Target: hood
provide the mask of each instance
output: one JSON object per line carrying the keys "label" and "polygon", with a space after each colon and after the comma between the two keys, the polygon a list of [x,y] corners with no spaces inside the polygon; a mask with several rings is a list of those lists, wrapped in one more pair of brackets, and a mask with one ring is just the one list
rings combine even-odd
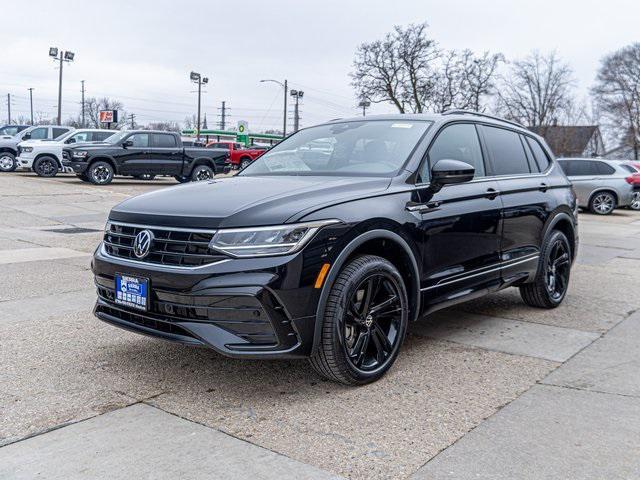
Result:
{"label": "hood", "polygon": [[6,138],[4,137],[0,137],[0,147],[15,147],[21,140],[15,137],[10,137]]}
{"label": "hood", "polygon": [[202,228],[214,228],[271,225],[281,224],[297,213],[317,205],[331,201],[335,203],[368,193],[385,191],[390,183],[390,178],[352,177],[288,176],[237,176],[229,178],[187,184],[151,192],[129,199],[114,207],[109,216],[111,220],[147,225]]}

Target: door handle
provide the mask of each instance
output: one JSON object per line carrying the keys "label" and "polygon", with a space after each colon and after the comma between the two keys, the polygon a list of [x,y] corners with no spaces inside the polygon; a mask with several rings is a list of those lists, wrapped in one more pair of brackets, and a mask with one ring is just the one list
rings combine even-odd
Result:
{"label": "door handle", "polygon": [[499,196],[501,192],[500,191],[493,188],[488,188],[485,194],[485,197],[490,199],[492,200]]}
{"label": "door handle", "polygon": [[543,183],[540,184],[539,189],[540,191],[545,192],[547,191],[549,187],[548,186],[547,184],[543,182]]}

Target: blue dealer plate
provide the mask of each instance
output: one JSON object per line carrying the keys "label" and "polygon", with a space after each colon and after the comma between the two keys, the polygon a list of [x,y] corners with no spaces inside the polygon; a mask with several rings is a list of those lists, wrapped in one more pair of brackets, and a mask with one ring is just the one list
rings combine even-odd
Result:
{"label": "blue dealer plate", "polygon": [[120,274],[116,274],[115,279],[115,302],[121,305],[141,310],[147,310],[148,300],[148,294],[149,290],[148,285],[148,279],[136,277]]}

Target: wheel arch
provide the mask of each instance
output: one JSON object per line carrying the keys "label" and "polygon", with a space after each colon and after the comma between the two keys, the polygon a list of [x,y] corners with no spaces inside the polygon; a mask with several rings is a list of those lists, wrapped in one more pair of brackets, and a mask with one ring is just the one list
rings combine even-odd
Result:
{"label": "wheel arch", "polygon": [[49,157],[55,160],[57,164],[59,169],[63,169],[63,166],[60,160],[56,155],[51,153],[44,152],[36,155],[33,161],[32,166],[32,170],[34,167],[36,162],[40,159],[44,157]]}
{"label": "wheel arch", "polygon": [[563,211],[558,211],[549,219],[545,228],[543,236],[543,242],[547,237],[548,233],[553,230],[558,230],[565,234],[570,244],[572,256],[572,261],[574,261],[576,257],[578,246],[578,235],[576,230],[576,226],[573,214]]}
{"label": "wheel arch", "polygon": [[9,147],[4,147],[0,148],[0,153],[10,153],[14,155],[15,156],[17,156],[17,150],[13,148]]}
{"label": "wheel arch", "polygon": [[213,159],[206,157],[198,157],[194,159],[190,173],[190,176],[193,172],[193,171],[197,166],[204,165],[208,166],[213,169],[214,173],[214,175],[217,171],[216,167],[215,162]]}
{"label": "wheel arch", "polygon": [[599,187],[595,189],[590,193],[587,205],[589,207],[593,198],[596,194],[606,192],[611,193],[614,197],[616,202],[616,206],[619,202],[619,196],[618,192],[614,189],[609,187],[603,186],[604,187]]}
{"label": "wheel arch", "polygon": [[97,156],[99,157],[91,158],[89,161],[87,165],[87,171],[91,166],[93,164],[99,161],[103,161],[110,164],[112,167],[114,171],[114,175],[118,174],[118,170],[117,165],[113,158],[106,156]]}
{"label": "wheel arch", "polygon": [[[352,240],[340,253],[332,264],[321,291],[316,311],[316,317],[311,355],[315,353],[319,344],[324,313],[330,290],[344,265],[355,256],[363,254],[373,254],[384,258],[392,262],[400,272],[405,282],[409,299],[410,321],[418,319],[420,311],[420,285],[418,264],[414,253],[408,243],[399,235],[391,231],[382,229],[368,231]],[[388,248],[390,243],[397,248]]]}

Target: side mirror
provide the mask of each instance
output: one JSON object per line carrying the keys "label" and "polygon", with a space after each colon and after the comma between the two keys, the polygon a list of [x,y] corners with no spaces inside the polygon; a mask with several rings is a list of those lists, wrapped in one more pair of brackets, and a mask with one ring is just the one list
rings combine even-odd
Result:
{"label": "side mirror", "polygon": [[31,139],[31,134],[32,133],[28,132],[23,135],[22,140],[26,140]]}
{"label": "side mirror", "polygon": [[76,143],[76,139],[74,138],[70,138],[65,142],[68,144]]}
{"label": "side mirror", "polygon": [[462,183],[470,181],[474,178],[475,168],[469,164],[461,161],[450,159],[441,159],[432,167],[431,174],[431,180],[433,184],[441,186],[444,185]]}
{"label": "side mirror", "polygon": [[124,148],[133,147],[134,144],[132,140],[127,140],[123,142],[122,145]]}

